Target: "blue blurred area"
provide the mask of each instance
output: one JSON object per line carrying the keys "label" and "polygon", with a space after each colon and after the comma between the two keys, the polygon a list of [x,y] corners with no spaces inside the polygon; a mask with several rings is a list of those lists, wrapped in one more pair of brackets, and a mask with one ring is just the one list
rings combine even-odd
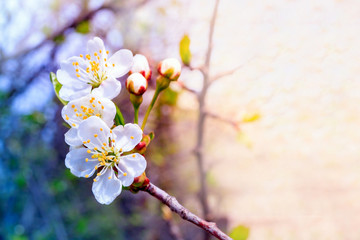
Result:
{"label": "blue blurred area", "polygon": [[[64,143],[63,135],[66,130],[59,113],[62,107],[55,97],[48,73],[56,71],[60,62],[70,56],[84,54],[86,41],[94,36],[101,36],[110,51],[117,50],[127,43],[126,47],[136,52],[140,50],[136,44],[150,32],[155,33],[150,29],[141,27],[143,34],[133,41],[124,38],[124,34],[129,28],[124,22],[132,23],[134,14],[145,5],[146,1],[132,1],[128,3],[107,1],[105,7],[102,1],[63,1],[31,0],[27,1],[0,1],[0,27],[1,31],[0,46],[0,184],[0,239],[155,239],[172,239],[168,223],[161,218],[161,209],[156,201],[148,202],[143,194],[135,195],[125,192],[110,206],[99,205],[91,194],[91,181],[75,178],[64,165],[64,159],[69,147]],[[130,104],[124,102],[129,97],[123,92],[116,100],[124,109],[125,118],[130,119]]]}

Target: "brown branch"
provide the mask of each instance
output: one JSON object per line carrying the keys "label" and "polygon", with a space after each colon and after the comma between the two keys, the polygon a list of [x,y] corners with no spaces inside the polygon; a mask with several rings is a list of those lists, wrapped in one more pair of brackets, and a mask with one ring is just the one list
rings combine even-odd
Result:
{"label": "brown branch", "polygon": [[[195,152],[197,160],[200,182],[200,189],[199,196],[202,208],[204,218],[209,221],[210,217],[210,210],[208,202],[208,193],[206,183],[206,171],[204,167],[203,144],[204,140],[205,124],[206,117],[205,110],[205,100],[210,81],[210,65],[212,53],[213,37],[218,8],[219,4],[219,0],[216,0],[210,24],[209,34],[208,41],[208,45],[206,54],[204,67],[202,69],[204,76],[204,86],[202,90],[198,96],[199,107],[199,111],[197,129],[197,137],[196,150]],[[209,239],[209,235],[205,233],[204,239]]]}
{"label": "brown branch", "polygon": [[211,82],[213,82],[220,79],[221,78],[228,76],[233,74],[244,66],[244,64],[242,64],[234,68],[223,72],[218,74],[211,78]]}
{"label": "brown branch", "polygon": [[219,229],[216,225],[216,223],[206,221],[191,212],[179,203],[175,197],[171,196],[167,193],[150,182],[149,185],[142,191],[145,191],[159,200],[170,208],[174,212],[179,215],[183,219],[192,223],[203,229],[210,234],[221,240],[231,240],[231,238]]}
{"label": "brown branch", "polygon": [[231,120],[232,119],[225,118],[219,115],[213,113],[207,112],[205,112],[206,116],[210,117],[217,120],[221,121],[230,125],[233,126],[236,130],[240,130],[240,122]]}

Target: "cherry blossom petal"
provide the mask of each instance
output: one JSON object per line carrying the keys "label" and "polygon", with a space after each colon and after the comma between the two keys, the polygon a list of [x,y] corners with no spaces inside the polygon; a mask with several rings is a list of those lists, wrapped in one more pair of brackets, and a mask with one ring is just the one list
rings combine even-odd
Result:
{"label": "cherry blossom petal", "polygon": [[80,123],[78,130],[78,136],[85,146],[91,149],[94,149],[95,147],[99,149],[106,144],[106,146],[109,144],[110,130],[106,123],[98,117],[94,116],[92,116]]}
{"label": "cherry blossom petal", "polygon": [[123,183],[124,186],[129,186],[133,183],[134,177],[138,177],[139,176],[145,171],[147,163],[145,159],[141,154],[135,153],[133,154],[128,155],[120,157],[120,161],[118,165],[119,167],[122,171],[127,173],[125,177],[123,174],[119,174],[119,178]]}
{"label": "cherry blossom petal", "polygon": [[[78,148],[71,150],[66,156],[65,163],[66,167],[70,169],[71,173],[78,177],[87,177],[91,176],[94,172],[95,171],[95,167],[98,163],[98,161],[91,160],[91,154],[87,153],[87,149],[85,148]],[[87,163],[86,159],[89,159]]]}
{"label": "cherry blossom petal", "polygon": [[96,199],[99,203],[108,205],[109,204],[121,193],[122,187],[122,183],[115,175],[114,171],[110,168],[107,168],[103,174],[97,177],[96,176],[96,181],[94,181],[92,188],[93,193]]}
{"label": "cherry blossom petal", "polygon": [[90,93],[92,88],[91,85],[85,84],[82,89],[74,89],[74,88],[63,85],[59,92],[59,97],[66,101],[70,101],[84,96]]}
{"label": "cherry blossom petal", "polygon": [[103,41],[99,37],[95,37],[87,42],[87,51],[91,57],[92,56],[95,52],[100,55],[105,54],[105,47]]}
{"label": "cherry blossom petal", "polygon": [[114,78],[118,78],[124,75],[129,72],[133,64],[133,55],[131,51],[126,49],[122,49],[113,54],[110,58],[108,62],[109,62],[109,69],[110,67],[109,74]]}
{"label": "cherry blossom petal", "polygon": [[92,93],[101,97],[105,97],[111,99],[115,98],[120,92],[121,90],[121,84],[118,80],[109,77],[108,79],[103,81],[99,87],[95,88],[92,92]]}
{"label": "cherry blossom petal", "polygon": [[121,148],[123,152],[131,151],[141,140],[142,138],[142,131],[140,127],[136,124],[133,124],[129,123],[124,126],[118,126],[113,129],[113,132],[115,136],[116,143],[115,143],[117,148],[119,149]]}
{"label": "cherry blossom petal", "polygon": [[[101,103],[104,107],[103,111],[102,112],[102,117],[101,117],[106,124],[110,127],[112,127],[114,123],[114,119],[116,114],[116,108],[114,103],[110,100],[106,98],[101,98]],[[96,100],[98,100],[97,98]]]}
{"label": "cherry blossom petal", "polygon": [[65,134],[65,142],[70,146],[79,146],[83,144],[78,136],[77,132],[78,132],[76,128],[70,128]]}

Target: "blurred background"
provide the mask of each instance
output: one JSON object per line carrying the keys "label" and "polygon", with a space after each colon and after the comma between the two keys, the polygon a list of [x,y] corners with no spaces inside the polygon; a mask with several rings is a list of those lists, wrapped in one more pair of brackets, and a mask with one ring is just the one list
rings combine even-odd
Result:
{"label": "blurred background", "polygon": [[[229,0],[216,1],[164,0],[104,1],[98,0],[0,0],[0,239],[209,239],[201,230],[173,215],[155,199],[145,193],[132,194],[126,190],[108,207],[97,203],[91,192],[91,181],[74,177],[63,163],[68,150],[63,135],[67,130],[60,115],[62,105],[56,98],[48,74],[58,69],[60,62],[73,55],[86,54],[85,46],[88,39],[99,35],[111,53],[124,47],[147,56],[155,74],[158,61],[168,57],[191,57],[188,66],[184,66],[181,78],[162,94],[154,110],[146,131],[154,131],[156,136],[145,156],[148,161],[147,174],[151,181],[171,194],[196,214],[217,222],[221,229],[239,239],[289,239],[296,240],[319,239],[360,239],[358,227],[360,223],[360,151],[356,144],[360,142],[360,83],[358,79],[360,54],[360,2],[356,0]],[[124,87],[122,92],[115,100],[128,122],[132,121],[133,111]],[[151,99],[155,81],[153,77],[150,88],[145,94],[141,115]],[[214,18],[214,7],[218,11]]]}

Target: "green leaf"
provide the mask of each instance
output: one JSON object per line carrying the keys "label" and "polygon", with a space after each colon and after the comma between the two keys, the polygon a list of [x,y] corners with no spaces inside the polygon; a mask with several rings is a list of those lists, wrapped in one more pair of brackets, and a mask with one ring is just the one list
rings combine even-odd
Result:
{"label": "green leaf", "polygon": [[245,122],[252,122],[257,120],[261,118],[261,114],[257,112],[255,113],[247,114],[246,113],[243,117],[242,121]]}
{"label": "green leaf", "polygon": [[57,80],[56,76],[52,71],[50,74],[50,79],[53,85],[55,92],[56,95],[60,102],[64,105],[68,104],[66,103],[68,102],[60,98],[59,93],[60,90],[62,86],[60,82]]}
{"label": "green leaf", "polygon": [[179,47],[180,55],[182,60],[185,65],[189,65],[191,60],[192,55],[190,49],[190,37],[189,39],[188,35],[184,35],[181,41],[180,42]]}
{"label": "green leaf", "polygon": [[116,107],[116,112],[115,121],[115,125],[124,125],[125,123],[125,121],[121,112],[117,105],[115,105]]}
{"label": "green leaf", "polygon": [[247,240],[248,237],[250,232],[250,229],[244,226],[241,226],[241,225],[234,228],[229,235],[233,240]]}
{"label": "green leaf", "polygon": [[53,39],[54,42],[59,45],[63,43],[65,40],[65,35],[64,34],[60,34],[60,35],[55,36]]}
{"label": "green leaf", "polygon": [[76,32],[83,34],[88,34],[90,31],[90,25],[89,21],[86,20],[81,22],[76,26]]}

